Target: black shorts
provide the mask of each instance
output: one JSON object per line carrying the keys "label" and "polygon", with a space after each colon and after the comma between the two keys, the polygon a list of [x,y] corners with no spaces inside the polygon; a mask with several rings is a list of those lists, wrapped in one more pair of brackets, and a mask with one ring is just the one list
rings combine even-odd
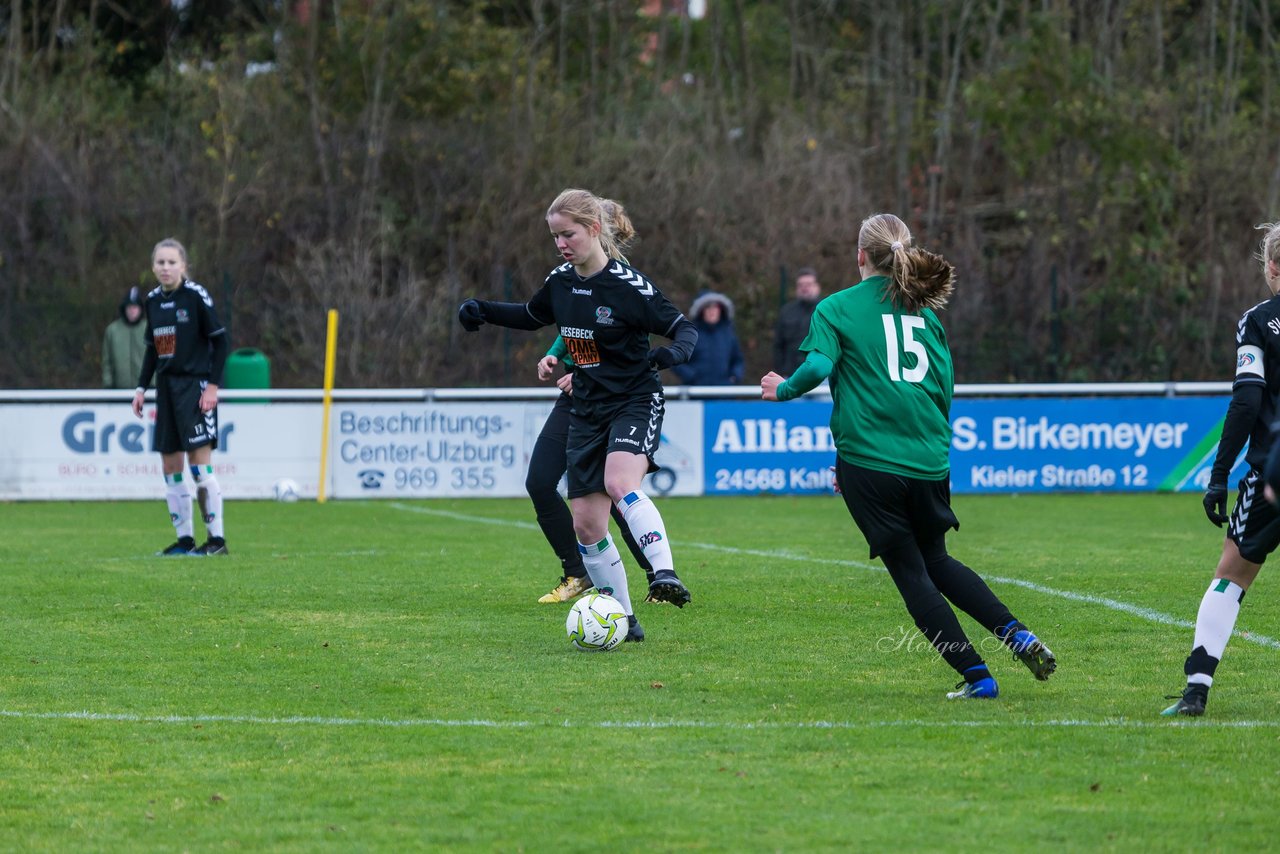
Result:
{"label": "black shorts", "polygon": [[189,451],[205,445],[211,445],[213,449],[217,449],[217,408],[205,413],[200,412],[199,400],[208,380],[191,377],[174,377],[156,376],[156,417],[153,444],[153,450],[163,454]]}
{"label": "black shorts", "polygon": [[618,451],[647,455],[650,473],[659,469],[653,458],[659,446],[665,405],[664,396],[660,391],[649,395],[608,402],[583,404],[575,400],[569,428],[567,447],[567,492],[569,499],[606,491],[603,479],[607,454]]}
{"label": "black shorts", "polygon": [[1245,560],[1260,565],[1280,544],[1280,511],[1263,497],[1264,480],[1261,471],[1251,469],[1239,483],[1237,497],[1228,527],[1227,536],[1238,545],[1240,554]]}
{"label": "black shorts", "polygon": [[849,512],[870,546],[870,558],[875,558],[907,541],[927,542],[952,529],[958,529],[959,523],[950,505],[950,479],[925,480],[863,468],[837,459],[837,482]]}

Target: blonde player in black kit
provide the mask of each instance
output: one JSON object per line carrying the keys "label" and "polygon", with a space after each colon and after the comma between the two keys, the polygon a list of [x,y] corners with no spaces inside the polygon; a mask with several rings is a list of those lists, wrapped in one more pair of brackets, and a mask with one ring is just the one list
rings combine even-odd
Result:
{"label": "blonde player in black kit", "polygon": [[[1223,549],[1212,580],[1199,605],[1191,651],[1183,666],[1187,684],[1177,702],[1162,711],[1165,716],[1203,716],[1208,693],[1238,615],[1244,596],[1268,555],[1280,545],[1280,511],[1264,497],[1264,476],[1274,424],[1280,416],[1280,223],[1269,223],[1257,227],[1265,232],[1260,255],[1265,282],[1272,296],[1245,312],[1236,328],[1236,366],[1232,392],[1208,486],[1203,501],[1208,519],[1219,527],[1228,522]],[[1248,471],[1238,486],[1239,490],[1231,517],[1226,516],[1229,474],[1246,442]]]}
{"label": "blonde player in black kit", "polygon": [[[213,301],[203,287],[187,279],[187,256],[184,247],[176,240],[164,239],[153,248],[152,269],[160,285],[147,295],[145,306],[147,347],[132,406],[135,416],[142,418],[145,389],[156,376],[156,415],[153,448],[161,454],[170,517],[179,539],[158,554],[167,556],[228,554],[223,527],[223,503],[220,487],[211,464],[211,453],[217,446],[217,399],[223,368],[230,349],[228,337],[213,308]],[[208,536],[203,546],[195,546],[190,496],[183,478],[184,454],[190,466]]]}
{"label": "blonde player in black kit", "polygon": [[[563,191],[548,209],[546,220],[564,264],[554,269],[528,303],[502,303],[469,299],[459,308],[459,320],[468,332],[485,323],[530,331],[555,323],[575,363],[567,453],[568,492],[578,546],[594,586],[615,596],[622,603],[632,627],[627,640],[643,640],[643,633],[635,619],[621,557],[608,532],[611,502],[618,505],[630,530],[655,570],[649,590],[654,599],[684,607],[691,595],[677,576],[663,518],[640,486],[646,474],[657,469],[652,458],[658,448],[665,402],[658,371],[686,361],[698,340],[694,325],[645,277],[627,264],[623,251],[635,232],[621,205],[577,188]],[[669,345],[650,348],[650,333],[673,339]]]}

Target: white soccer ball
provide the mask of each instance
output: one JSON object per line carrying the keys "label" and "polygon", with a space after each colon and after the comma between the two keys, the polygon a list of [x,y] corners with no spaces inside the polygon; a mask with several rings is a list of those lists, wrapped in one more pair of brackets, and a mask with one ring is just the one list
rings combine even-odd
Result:
{"label": "white soccer ball", "polygon": [[599,593],[591,593],[580,598],[573,604],[566,620],[566,630],[571,644],[577,649],[587,651],[605,651],[613,649],[623,642],[629,632],[629,621],[620,602],[611,596]]}
{"label": "white soccer ball", "polygon": [[283,478],[275,482],[273,489],[273,493],[275,500],[289,503],[299,501],[299,487],[297,483],[291,479]]}

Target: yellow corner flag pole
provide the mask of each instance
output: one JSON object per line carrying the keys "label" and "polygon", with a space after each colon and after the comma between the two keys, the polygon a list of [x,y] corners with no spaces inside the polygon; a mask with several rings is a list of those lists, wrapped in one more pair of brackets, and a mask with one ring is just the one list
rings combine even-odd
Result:
{"label": "yellow corner flag pole", "polygon": [[326,487],[328,452],[330,429],[330,417],[336,353],[336,340],[338,320],[338,313],[336,309],[329,309],[328,316],[322,411],[323,419],[320,459],[320,469],[317,502],[323,504],[326,500]]}

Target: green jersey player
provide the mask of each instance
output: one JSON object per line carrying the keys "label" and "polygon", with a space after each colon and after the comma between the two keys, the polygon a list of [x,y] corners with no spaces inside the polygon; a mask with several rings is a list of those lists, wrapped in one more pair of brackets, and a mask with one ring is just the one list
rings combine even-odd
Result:
{"label": "green jersey player", "polygon": [[954,287],[954,267],[940,256],[914,247],[908,227],[894,214],[876,214],[861,223],[856,256],[863,281],[820,301],[800,348],[807,358],[788,380],[772,372],[761,378],[762,398],[787,402],[829,378],[833,405],[831,427],[837,448],[836,486],[870,547],[870,556],[882,559],[918,629],[962,679],[949,699],[989,699],[998,695],[997,682],[963,630],[951,605],[955,605],[998,637],[1041,681],[1056,669],[1055,655],[1016,618],[976,572],[946,552],[945,533],[959,525],[950,505],[949,456],[953,371],[946,335],[935,311],[943,306]]}

